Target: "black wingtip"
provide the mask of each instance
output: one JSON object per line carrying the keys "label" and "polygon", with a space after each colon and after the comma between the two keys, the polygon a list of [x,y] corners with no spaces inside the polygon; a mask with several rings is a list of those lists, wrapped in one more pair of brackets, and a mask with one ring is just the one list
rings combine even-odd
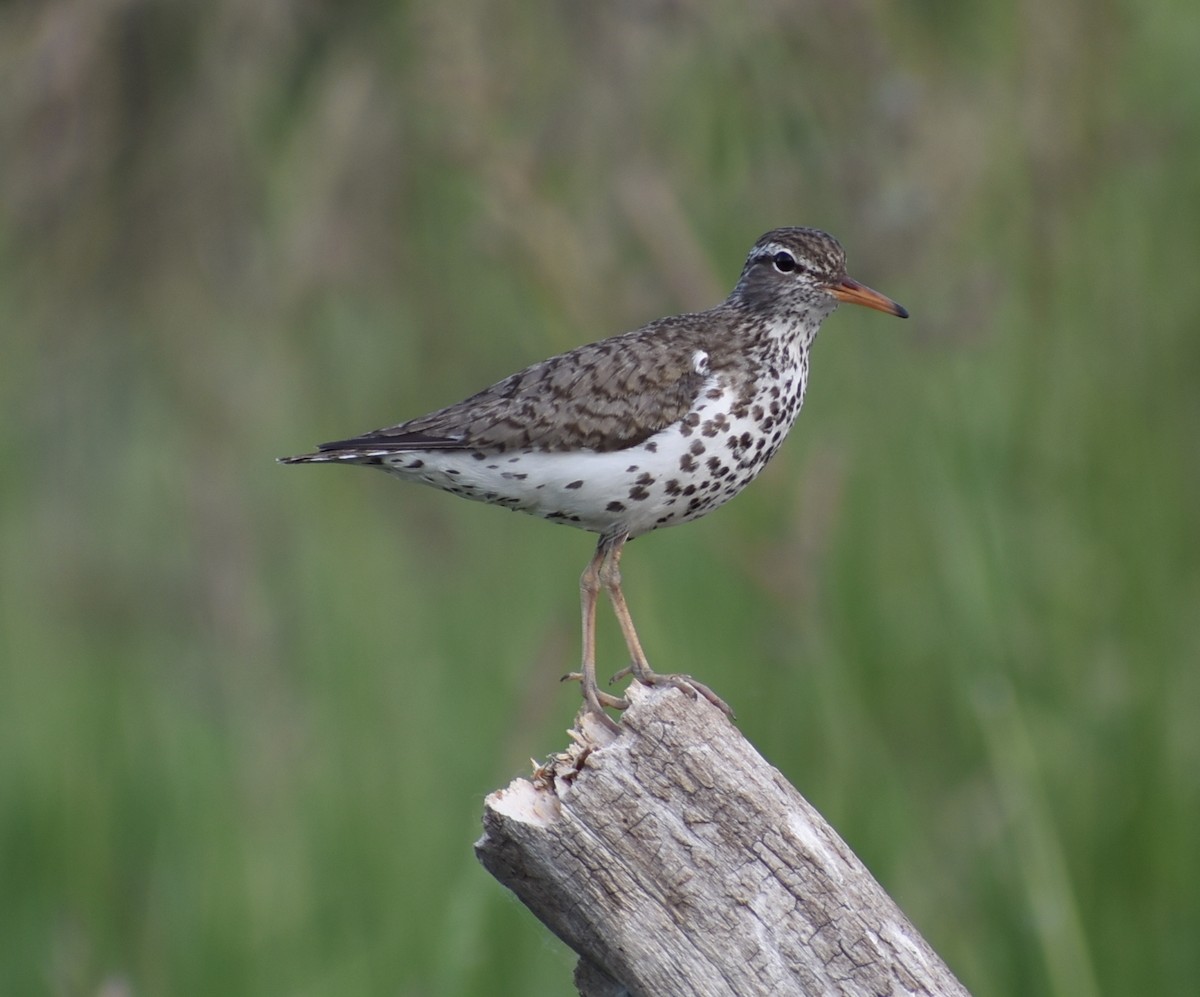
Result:
{"label": "black wingtip", "polygon": [[325,457],[331,451],[353,451],[404,452],[416,450],[444,450],[465,448],[461,438],[434,436],[418,432],[395,433],[384,430],[370,433],[357,437],[318,444],[318,454],[309,456]]}

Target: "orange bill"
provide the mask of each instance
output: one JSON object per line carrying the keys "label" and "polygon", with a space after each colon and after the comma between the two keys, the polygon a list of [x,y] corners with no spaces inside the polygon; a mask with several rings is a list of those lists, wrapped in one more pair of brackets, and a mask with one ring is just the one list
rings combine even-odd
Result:
{"label": "orange bill", "polygon": [[848,277],[844,278],[829,286],[829,290],[839,301],[864,306],[885,312],[901,318],[908,318],[908,311],[896,302],[882,294]]}

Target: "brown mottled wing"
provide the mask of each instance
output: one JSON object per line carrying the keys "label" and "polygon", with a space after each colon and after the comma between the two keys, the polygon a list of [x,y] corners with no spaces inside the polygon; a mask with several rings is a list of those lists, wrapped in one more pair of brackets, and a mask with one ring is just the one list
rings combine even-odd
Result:
{"label": "brown mottled wing", "polygon": [[459,403],[399,425],[349,439],[321,445],[320,451],[347,450],[475,449],[496,452],[528,448],[551,451],[582,449],[614,451],[638,444],[686,414],[702,388],[707,375],[697,372],[694,362],[695,338],[687,334],[699,316],[685,315],[661,320],[631,333],[590,344],[533,365]]}

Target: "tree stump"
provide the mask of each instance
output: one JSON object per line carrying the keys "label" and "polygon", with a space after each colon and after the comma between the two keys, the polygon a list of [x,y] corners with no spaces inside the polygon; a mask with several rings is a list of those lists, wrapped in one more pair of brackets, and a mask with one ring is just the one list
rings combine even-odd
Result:
{"label": "tree stump", "polygon": [[719,710],[674,688],[649,689],[634,683],[618,735],[584,715],[569,750],[487,798],[483,836],[475,847],[486,868],[580,956],[574,982],[584,997],[696,995],[968,995],[966,991],[843,841],[805,799],[762,758]]}

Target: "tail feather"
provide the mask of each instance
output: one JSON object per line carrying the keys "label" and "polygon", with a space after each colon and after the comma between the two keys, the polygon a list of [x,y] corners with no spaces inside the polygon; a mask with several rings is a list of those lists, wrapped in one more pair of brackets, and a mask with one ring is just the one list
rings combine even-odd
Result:
{"label": "tail feather", "polygon": [[365,451],[344,450],[340,451],[323,451],[293,456],[276,458],[280,464],[330,463],[349,463],[369,465],[381,463],[381,457],[385,455],[386,451]]}

